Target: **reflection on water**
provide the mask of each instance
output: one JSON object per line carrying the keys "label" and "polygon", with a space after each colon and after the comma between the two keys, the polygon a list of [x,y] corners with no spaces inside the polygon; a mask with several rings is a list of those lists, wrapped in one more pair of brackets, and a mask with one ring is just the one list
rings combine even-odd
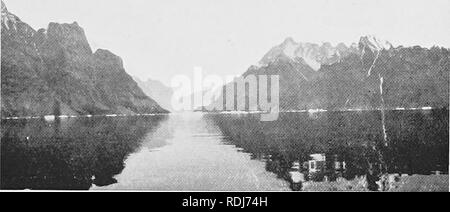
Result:
{"label": "reflection on water", "polygon": [[[283,113],[278,121],[272,122],[260,122],[259,117],[250,115],[245,118],[228,115],[208,115],[229,139],[231,143],[252,154],[252,158],[265,161],[267,170],[276,173],[278,177],[290,182],[292,188],[293,179],[298,178],[294,181],[312,180],[316,181],[329,180],[334,180],[339,177],[350,179],[370,173],[374,175],[381,173],[416,174],[428,175],[437,172],[448,173],[448,110],[439,110],[435,111],[397,111],[385,112],[385,123],[387,144],[384,140],[384,128],[382,124],[382,116],[380,111],[366,112],[330,112],[310,114],[304,113]],[[298,175],[293,175],[296,171]]]}
{"label": "reflection on water", "polygon": [[311,114],[305,113],[282,113],[279,120],[272,122],[261,122],[258,114],[204,114],[198,113],[148,117],[116,117],[76,118],[49,120],[3,120],[1,128],[1,189],[124,189],[169,190],[299,190],[296,182],[308,180],[334,180],[340,177],[349,179],[370,173],[430,174],[436,171],[448,174],[448,110],[436,111],[393,111],[385,113],[386,144],[383,131],[381,112],[328,112]]}
{"label": "reflection on water", "polygon": [[93,183],[100,186],[116,183],[114,176],[123,170],[125,158],[139,147],[145,136],[152,133],[158,125],[165,117],[160,116],[154,117],[110,118],[92,118],[44,120],[22,120],[2,121],[1,156],[1,189],[89,189]]}
{"label": "reflection on water", "polygon": [[[154,134],[143,142],[143,147],[129,156],[125,162],[125,169],[116,178],[118,183],[104,187],[94,187],[91,189],[145,190],[172,191],[208,191],[212,190],[225,191],[283,190],[288,190],[287,182],[277,178],[275,174],[265,171],[265,162],[251,159],[251,154],[243,152],[240,148],[224,142],[226,139],[212,120],[204,118],[203,114],[198,113],[171,115]],[[170,132],[170,136],[166,141],[167,145],[160,148],[147,147],[147,143],[152,143],[155,138]]]}

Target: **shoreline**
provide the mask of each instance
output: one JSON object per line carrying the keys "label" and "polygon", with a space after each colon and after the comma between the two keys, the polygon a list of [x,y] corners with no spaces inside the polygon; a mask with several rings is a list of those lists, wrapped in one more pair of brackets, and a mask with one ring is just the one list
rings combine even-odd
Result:
{"label": "shoreline", "polygon": [[[37,119],[54,117],[55,118],[76,118],[107,117],[115,117],[138,116],[150,116],[173,115],[182,114],[187,112],[171,112],[169,113],[162,113],[140,114],[99,114],[95,115],[91,114],[83,115],[62,115],[58,116],[52,115],[28,116],[18,117],[1,117],[1,120],[7,120],[30,119]],[[383,111],[422,111],[445,110],[450,110],[447,108],[440,108],[424,107],[419,108],[395,108],[379,109],[381,108],[373,109],[356,109],[334,110],[315,109],[303,110],[297,110],[279,111],[279,113],[308,113],[315,114],[313,113],[334,112],[360,112]],[[217,114],[263,114],[268,112],[266,111],[222,111],[218,112],[210,111],[186,111],[189,113],[194,113]]]}
{"label": "shoreline", "polygon": [[[387,188],[381,192],[449,192],[449,175],[447,174],[445,175],[422,175],[400,176],[397,181],[393,182],[389,182]],[[346,180],[342,178],[336,180],[332,182],[306,182],[304,183],[302,191],[348,191],[352,192],[357,191],[369,191],[367,188],[367,182],[365,176],[361,176],[363,177],[358,177],[352,180]]]}

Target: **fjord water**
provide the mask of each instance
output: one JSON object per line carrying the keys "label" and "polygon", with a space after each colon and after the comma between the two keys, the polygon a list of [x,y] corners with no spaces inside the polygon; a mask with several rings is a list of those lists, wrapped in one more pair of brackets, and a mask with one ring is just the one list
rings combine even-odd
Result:
{"label": "fjord water", "polygon": [[260,122],[259,114],[214,114],[192,113],[155,116],[70,118],[47,121],[43,119],[17,120],[2,120],[1,131],[1,189],[60,189],[181,190],[185,191],[210,190],[290,190],[289,172],[294,162],[304,162],[310,159],[309,155],[317,153],[338,157],[346,163],[346,178],[365,174],[369,166],[383,164],[386,172],[395,173],[428,175],[435,171],[448,174],[448,110],[427,111],[390,111],[385,113],[384,125],[381,111],[361,112],[281,113],[279,120],[272,122]]}

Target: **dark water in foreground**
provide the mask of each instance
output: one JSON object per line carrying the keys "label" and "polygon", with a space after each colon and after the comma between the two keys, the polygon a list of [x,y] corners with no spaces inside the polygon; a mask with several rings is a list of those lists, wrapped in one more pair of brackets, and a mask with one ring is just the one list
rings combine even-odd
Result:
{"label": "dark water in foreground", "polygon": [[366,173],[369,168],[382,172],[410,174],[430,174],[436,170],[448,174],[449,142],[448,110],[432,111],[396,111],[386,112],[383,127],[381,112],[329,112],[309,114],[305,113],[282,113],[279,120],[274,122],[259,122],[259,115],[205,114],[197,113],[144,117],[103,117],[59,119],[51,121],[39,120],[1,120],[1,189],[95,189],[195,190],[290,190],[290,173],[297,164],[296,170],[308,173],[308,162],[311,154],[320,154],[326,157],[327,168],[308,180],[322,180],[324,176],[332,178],[339,176],[349,179]]}

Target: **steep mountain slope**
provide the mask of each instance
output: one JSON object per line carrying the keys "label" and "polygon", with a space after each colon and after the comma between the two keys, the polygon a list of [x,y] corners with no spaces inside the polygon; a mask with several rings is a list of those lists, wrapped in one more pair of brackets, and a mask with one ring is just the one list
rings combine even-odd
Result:
{"label": "steep mountain slope", "polygon": [[86,37],[84,31],[77,23],[69,24],[50,23],[47,29],[35,30],[7,10],[2,1],[1,61],[1,100],[2,116],[23,116],[71,114],[100,114],[117,113],[126,114],[167,112],[154,101],[144,94],[133,79],[125,72],[121,59],[107,50],[99,49],[93,54]]}
{"label": "steep mountain slope", "polygon": [[[243,75],[280,75],[280,110],[291,110],[324,109],[332,110],[394,108],[402,107],[406,108],[429,107],[448,108],[450,57],[449,49],[436,47],[429,49],[417,46],[413,47],[394,47],[388,42],[369,36],[361,37],[358,45],[354,44],[348,48],[343,44],[334,47],[327,43],[320,45],[305,43],[297,43],[289,38],[280,45],[273,48],[264,56],[259,65],[250,67]],[[213,104],[220,104],[220,101]]]}

